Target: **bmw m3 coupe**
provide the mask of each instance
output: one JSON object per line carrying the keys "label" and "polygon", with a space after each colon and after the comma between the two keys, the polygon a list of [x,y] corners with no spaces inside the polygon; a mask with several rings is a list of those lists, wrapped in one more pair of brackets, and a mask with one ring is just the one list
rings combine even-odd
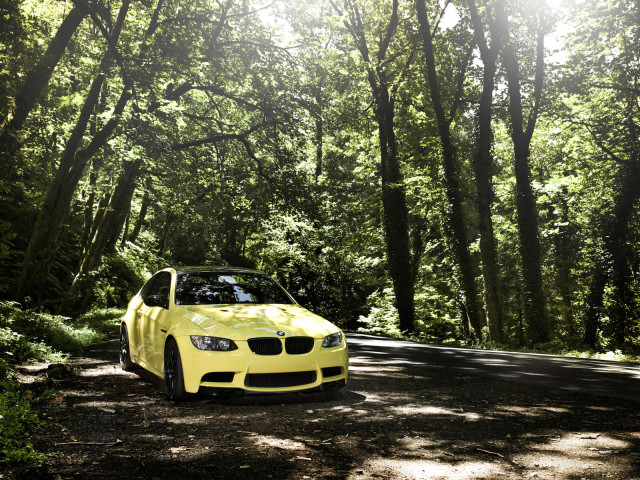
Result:
{"label": "bmw m3 coupe", "polygon": [[299,305],[282,287],[262,272],[247,269],[198,267],[181,269],[168,268],[155,274],[129,303],[120,327],[120,365],[127,371],[137,364],[163,379],[166,396],[173,401],[184,400],[188,394],[206,390],[216,393],[271,393],[340,388],[346,384],[348,373],[348,349],[343,332],[333,324]]}

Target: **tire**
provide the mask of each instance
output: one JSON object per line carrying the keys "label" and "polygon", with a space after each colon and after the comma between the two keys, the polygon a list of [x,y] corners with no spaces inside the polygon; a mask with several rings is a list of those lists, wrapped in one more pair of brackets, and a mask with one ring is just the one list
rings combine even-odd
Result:
{"label": "tire", "polygon": [[178,347],[174,339],[170,338],[166,343],[164,357],[164,383],[165,393],[168,399],[175,402],[186,400],[187,396],[184,385],[184,381],[180,355]]}
{"label": "tire", "polygon": [[135,365],[131,360],[130,351],[130,346],[127,327],[123,323],[121,328],[120,343],[120,351],[119,355],[120,365],[123,370],[128,371],[132,370]]}

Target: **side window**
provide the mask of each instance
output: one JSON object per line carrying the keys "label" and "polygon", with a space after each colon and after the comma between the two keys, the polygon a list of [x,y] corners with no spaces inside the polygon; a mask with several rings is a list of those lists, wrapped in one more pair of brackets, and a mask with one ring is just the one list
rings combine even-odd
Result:
{"label": "side window", "polygon": [[168,305],[171,276],[169,272],[160,272],[153,276],[143,287],[140,294],[144,302],[148,304],[147,300],[152,296],[161,296],[166,300],[166,304]]}
{"label": "side window", "polygon": [[152,278],[148,280],[141,290],[140,295],[144,302],[145,301],[146,301],[149,296],[151,295],[154,288],[154,285],[158,278],[160,274],[155,274]]}
{"label": "side window", "polygon": [[154,284],[154,293],[153,294],[162,296],[166,300],[168,304],[170,289],[171,276],[169,272],[159,272],[157,281]]}

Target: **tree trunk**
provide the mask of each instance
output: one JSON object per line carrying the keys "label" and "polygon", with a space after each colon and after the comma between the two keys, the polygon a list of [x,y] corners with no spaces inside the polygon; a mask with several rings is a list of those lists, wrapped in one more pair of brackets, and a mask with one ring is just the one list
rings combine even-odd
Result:
{"label": "tree trunk", "polygon": [[[49,274],[52,262],[58,246],[58,241],[68,214],[72,197],[87,163],[108,140],[119,122],[121,114],[132,95],[128,84],[124,89],[110,119],[101,130],[95,134],[86,149],[78,150],[93,110],[98,101],[100,93],[111,58],[111,52],[107,51],[101,62],[99,72],[94,79],[84,103],[82,110],[61,157],[60,165],[49,189],[38,217],[27,249],[16,289],[16,297],[19,301],[26,294],[38,301]],[[131,0],[123,0],[116,25],[112,34],[113,43],[117,42]]]}
{"label": "tree trunk", "polygon": [[[388,271],[392,280],[399,320],[399,327],[402,332],[411,332],[415,331],[414,285],[408,227],[408,212],[405,193],[404,182],[399,163],[394,124],[394,103],[385,80],[383,66],[389,45],[398,25],[398,0],[392,0],[392,12],[384,36],[380,41],[375,65],[370,55],[363,24],[357,7],[353,6],[345,25],[352,36],[356,46],[367,68],[367,77],[374,99],[380,146],[383,216],[383,226],[388,262]],[[332,1],[333,8],[342,15],[342,10]]]}
{"label": "tree trunk", "polygon": [[122,233],[122,235],[120,239],[120,246],[119,244],[120,249],[123,249],[126,245],[126,243],[128,239],[129,234],[128,234],[130,226],[131,216],[130,214],[127,214]]}
{"label": "tree trunk", "polygon": [[514,138],[515,165],[516,179],[516,205],[520,245],[520,254],[522,263],[524,296],[523,300],[524,314],[528,329],[528,336],[530,341],[535,344],[548,342],[550,338],[550,327],[546,309],[546,300],[543,293],[542,280],[540,246],[538,236],[538,216],[535,199],[531,185],[531,176],[528,162],[529,154],[528,142],[520,138]]}
{"label": "tree trunk", "polygon": [[140,211],[133,230],[129,236],[128,241],[132,243],[135,243],[137,239],[145,220],[148,209],[151,203],[151,198],[149,192],[149,182],[147,182],[143,197],[141,206]]}
{"label": "tree trunk", "polygon": [[92,222],[94,215],[94,207],[96,192],[97,172],[90,166],[89,180],[87,186],[88,193],[85,198],[83,234],[81,240],[83,247],[87,244],[90,238]]}
{"label": "tree trunk", "polygon": [[107,206],[96,220],[97,226],[93,230],[93,234],[87,249],[84,254],[77,272],[68,294],[68,304],[75,306],[78,311],[84,310],[90,298],[90,274],[99,265],[102,255],[108,248],[111,242],[115,243],[113,239],[118,237],[125,219],[130,209],[131,201],[135,188],[136,182],[142,161],[138,160],[126,162],[111,192]]}
{"label": "tree trunk", "polygon": [[314,179],[317,184],[319,178],[322,173],[323,167],[323,122],[322,113],[323,112],[319,111],[316,116],[315,121],[316,130],[315,134],[316,154],[316,166]]}
{"label": "tree trunk", "polygon": [[535,198],[531,184],[531,175],[529,163],[530,151],[530,144],[537,118],[543,84],[544,68],[544,34],[540,31],[538,35],[536,69],[536,76],[534,84],[534,102],[525,130],[524,126],[519,65],[509,38],[509,26],[504,6],[504,1],[501,1],[496,11],[497,27],[501,30],[503,64],[507,78],[509,95],[509,113],[511,122],[516,184],[516,205],[523,278],[523,311],[528,330],[529,341],[534,344],[543,343],[550,341],[550,324],[546,309],[546,301],[543,291],[540,245],[538,237],[538,215]]}
{"label": "tree trunk", "polygon": [[496,241],[494,233],[491,211],[494,196],[492,185],[493,161],[491,149],[493,143],[492,120],[492,108],[493,92],[495,85],[495,76],[497,69],[497,56],[500,48],[499,39],[492,25],[489,26],[492,42],[491,49],[487,44],[482,23],[475,4],[474,0],[468,0],[477,44],[479,48],[483,65],[483,88],[478,112],[477,149],[473,159],[477,197],[477,204],[484,293],[484,305],[490,341],[497,342],[502,341],[502,319],[501,304],[498,286],[498,267]]}
{"label": "tree trunk", "polygon": [[591,347],[595,347],[599,325],[599,318],[602,313],[604,292],[609,277],[606,273],[610,272],[613,288],[613,306],[610,313],[614,338],[619,346],[624,344],[629,331],[628,318],[626,312],[629,292],[626,251],[626,246],[629,220],[632,214],[634,206],[640,197],[640,168],[635,161],[631,166],[625,168],[621,189],[615,203],[613,219],[608,224],[603,233],[603,239],[604,251],[596,265],[588,298],[584,322],[585,329],[584,343]]}
{"label": "tree trunk", "polygon": [[13,155],[17,147],[19,133],[24,123],[35,104],[43,89],[48,83],[55,68],[60,60],[76,30],[89,12],[83,5],[76,5],[68,14],[63,21],[43,56],[32,70],[28,73],[24,83],[16,97],[12,111],[8,112],[2,123],[3,130],[0,136],[0,157],[7,159]]}
{"label": "tree trunk", "polygon": [[426,67],[432,102],[435,110],[442,148],[445,182],[445,190],[449,206],[448,212],[449,218],[450,237],[453,245],[453,251],[460,271],[463,306],[474,335],[477,339],[482,339],[482,326],[471,257],[468,247],[468,239],[460,190],[458,163],[455,148],[451,139],[450,126],[445,114],[437,76],[431,29],[424,0],[416,0],[420,32],[425,56]]}
{"label": "tree trunk", "polygon": [[568,190],[564,185],[561,190],[561,195],[559,200],[561,213],[561,224],[558,235],[555,242],[556,246],[556,256],[557,260],[559,291],[562,303],[562,313],[570,342],[574,339],[576,334],[572,302],[573,298],[572,291],[572,281],[571,268],[574,261],[574,257],[572,245],[572,238],[574,234],[574,229],[570,227],[569,218],[569,206],[567,202]]}
{"label": "tree trunk", "polygon": [[158,248],[158,256],[161,257],[165,256],[168,240],[172,230],[173,224],[177,218],[175,214],[170,210],[167,213],[165,221],[162,228],[162,236],[159,243]]}
{"label": "tree trunk", "polygon": [[408,224],[408,212],[404,187],[404,182],[397,156],[397,148],[394,127],[394,109],[385,84],[379,85],[377,112],[381,153],[382,191],[384,227],[390,275],[392,279],[400,323],[400,331],[405,332],[414,332],[414,282],[410,248]]}

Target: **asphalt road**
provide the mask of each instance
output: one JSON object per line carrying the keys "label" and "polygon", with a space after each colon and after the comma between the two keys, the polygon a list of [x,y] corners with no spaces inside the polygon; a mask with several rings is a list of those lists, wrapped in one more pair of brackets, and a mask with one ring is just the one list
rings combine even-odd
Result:
{"label": "asphalt road", "polygon": [[640,365],[620,362],[574,358],[540,354],[506,352],[437,346],[362,334],[347,334],[351,356],[366,359],[388,365],[401,366],[412,366],[423,365],[429,369],[438,369],[475,376],[487,376],[513,382],[569,391],[586,393],[636,401],[640,402]]}

